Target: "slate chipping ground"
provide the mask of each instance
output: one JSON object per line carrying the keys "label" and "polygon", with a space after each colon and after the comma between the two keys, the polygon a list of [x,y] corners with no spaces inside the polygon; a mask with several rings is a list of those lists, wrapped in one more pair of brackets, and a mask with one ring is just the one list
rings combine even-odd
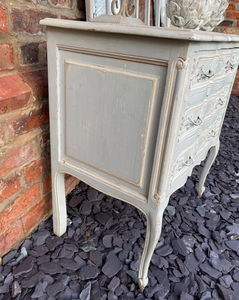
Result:
{"label": "slate chipping ground", "polygon": [[192,176],[183,187],[171,196],[169,205],[164,215],[162,234],[152,258],[149,270],[149,284],[142,293],[137,287],[137,272],[145,236],[146,222],[143,214],[133,207],[125,203],[107,196],[81,183],[75,189],[68,197],[68,205],[69,227],[63,237],[55,237],[52,232],[52,219],[43,222],[33,234],[27,238],[17,250],[13,250],[3,257],[3,264],[0,268],[0,300],[15,299],[47,299],[116,300],[130,299],[211,300],[239,300],[239,154],[238,150],[239,140],[239,98],[232,94],[222,132],[220,152],[207,178],[205,194],[199,198],[196,194],[195,187],[201,167],[196,167]]}

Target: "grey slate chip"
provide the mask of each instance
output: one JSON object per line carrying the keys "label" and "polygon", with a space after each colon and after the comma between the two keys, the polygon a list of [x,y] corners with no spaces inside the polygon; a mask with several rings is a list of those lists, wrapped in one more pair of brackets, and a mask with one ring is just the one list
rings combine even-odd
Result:
{"label": "grey slate chip", "polygon": [[81,214],[86,215],[90,215],[90,212],[91,214],[93,204],[88,200],[84,200],[81,205],[80,208],[80,210]]}
{"label": "grey slate chip", "polygon": [[78,266],[78,269],[80,269],[84,267],[85,265],[86,267],[86,263],[80,256],[76,255],[74,258],[74,259]]}
{"label": "grey slate chip", "polygon": [[90,300],[91,292],[91,282],[89,281],[84,288],[80,294],[79,298],[81,299],[79,300]]}
{"label": "grey slate chip", "polygon": [[235,251],[239,253],[239,240],[229,240],[225,242],[226,246]]}
{"label": "grey slate chip", "polygon": [[62,247],[58,255],[58,258],[63,258],[67,257],[68,258],[72,258],[75,252],[78,252],[79,249],[78,248],[75,244],[71,244],[65,243]]}
{"label": "grey slate chip", "polygon": [[61,266],[65,269],[73,271],[77,270],[79,267],[79,265],[72,259],[65,258],[61,258],[58,263]]}
{"label": "grey slate chip", "polygon": [[38,283],[43,279],[44,275],[44,273],[40,271],[33,275],[30,275],[25,278],[21,281],[21,286],[24,288],[28,288],[35,287],[37,284]]}
{"label": "grey slate chip", "polygon": [[200,262],[204,262],[206,258],[206,256],[204,252],[202,250],[200,246],[196,246],[198,247],[196,248],[194,254],[195,252],[195,255],[196,259]]}
{"label": "grey slate chip", "polygon": [[41,246],[36,246],[32,249],[39,255],[37,256],[42,256],[48,252],[49,250],[47,246],[45,245],[39,245]]}
{"label": "grey slate chip", "polygon": [[54,236],[50,236],[46,238],[45,242],[49,250],[52,251],[59,245],[63,243],[63,239],[62,237]]}
{"label": "grey slate chip", "polygon": [[113,217],[112,217],[105,213],[101,212],[96,215],[95,216],[95,220],[102,225],[107,228],[110,228],[112,226],[113,222]]}
{"label": "grey slate chip", "polygon": [[14,298],[21,294],[22,290],[21,292],[21,288],[18,282],[19,281],[14,281],[12,284],[11,289],[12,287],[12,291],[11,295],[13,299]]}
{"label": "grey slate chip", "polygon": [[47,285],[47,283],[45,282],[39,282],[36,286],[34,292],[31,296],[31,298],[36,299],[41,298],[39,297],[43,296],[44,293],[46,289]]}
{"label": "grey slate chip", "polygon": [[17,250],[13,250],[9,252],[4,256],[2,261],[3,265],[3,266],[9,262],[12,258],[14,258],[17,252]]}
{"label": "grey slate chip", "polygon": [[224,259],[220,259],[221,265],[222,265],[222,269],[223,273],[227,273],[226,274],[230,272],[234,267],[234,264],[229,261],[230,260]]}
{"label": "grey slate chip", "polygon": [[89,187],[87,191],[87,196],[89,200],[94,202],[95,201],[99,201],[103,199],[104,195],[104,194],[101,193],[94,189],[90,187]]}
{"label": "grey slate chip", "polygon": [[114,276],[120,271],[122,267],[122,263],[121,262],[112,250],[107,256],[106,262],[103,266],[102,271],[106,276],[110,278]]}
{"label": "grey slate chip", "polygon": [[99,267],[100,266],[102,265],[102,255],[100,251],[96,250],[94,251],[90,251],[89,254],[89,258],[95,265]]}
{"label": "grey slate chip", "polygon": [[65,269],[61,267],[56,263],[52,262],[45,262],[47,263],[43,263],[39,266],[39,270],[47,274],[51,275],[63,273],[65,272]]}
{"label": "grey slate chip", "polygon": [[233,278],[235,281],[239,282],[239,271],[238,271],[234,273]]}
{"label": "grey slate chip", "polygon": [[110,282],[108,286],[108,289],[114,292],[116,288],[120,285],[120,280],[119,278],[114,276]]}
{"label": "grey slate chip", "polygon": [[202,235],[209,239],[211,238],[211,233],[205,226],[201,225],[199,225],[198,228],[198,232]]}
{"label": "grey slate chip", "polygon": [[33,235],[34,242],[33,245],[35,246],[39,246],[44,244],[47,237],[50,236],[50,232],[47,230],[43,230],[39,231]]}
{"label": "grey slate chip", "polygon": [[230,288],[230,287],[233,282],[233,280],[231,276],[229,275],[224,275],[226,276],[221,276],[223,277],[219,278],[219,283],[226,288]]}
{"label": "grey slate chip", "polygon": [[186,257],[185,264],[186,266],[190,272],[195,273],[198,269],[199,271],[199,263],[196,259],[194,254],[192,253],[191,253]]}
{"label": "grey slate chip", "polygon": [[82,202],[83,198],[84,197],[80,195],[76,195],[72,197],[69,202],[69,206],[73,208],[80,204]]}
{"label": "grey slate chip", "polygon": [[222,298],[224,300],[234,300],[238,298],[238,294],[234,292],[234,291],[230,289],[226,289],[226,288],[219,284],[216,285],[216,286],[218,290],[219,294]]}
{"label": "grey slate chip", "polygon": [[21,262],[13,271],[13,275],[16,277],[17,277],[23,274],[28,273],[32,270],[33,266],[33,258],[30,256],[29,256]]}
{"label": "grey slate chip", "polygon": [[79,278],[82,280],[94,279],[95,278],[99,275],[100,271],[97,266],[92,265],[88,265],[84,267],[79,271]]}
{"label": "grey slate chip", "polygon": [[102,242],[105,248],[112,248],[113,246],[113,235],[106,235],[102,238]]}
{"label": "grey slate chip", "polygon": [[54,296],[58,294],[60,292],[64,290],[65,286],[63,282],[59,281],[60,282],[57,282],[51,285],[46,288],[46,293],[47,291],[48,296]]}
{"label": "grey slate chip", "polygon": [[206,261],[202,264],[200,264],[200,269],[214,279],[217,279],[221,277],[222,275],[223,274],[219,271],[210,266],[208,262]]}
{"label": "grey slate chip", "polygon": [[158,283],[165,286],[169,286],[168,274],[164,271],[161,270],[155,266],[151,266],[150,269],[153,274],[157,279]]}
{"label": "grey slate chip", "polygon": [[187,256],[187,249],[183,241],[184,240],[182,240],[178,238],[178,239],[173,240],[172,243],[171,243],[175,254],[181,254],[183,256]]}
{"label": "grey slate chip", "polygon": [[223,268],[222,264],[219,258],[215,257],[209,259],[210,263],[214,269],[215,269],[221,272]]}
{"label": "grey slate chip", "polygon": [[167,245],[166,245],[162,247],[157,250],[156,251],[157,254],[164,257],[167,256],[173,252],[173,248],[171,246]]}
{"label": "grey slate chip", "polygon": [[146,296],[146,297],[151,298],[152,298],[159,289],[160,285],[158,284],[153,285],[155,286],[146,287],[144,291],[144,292]]}

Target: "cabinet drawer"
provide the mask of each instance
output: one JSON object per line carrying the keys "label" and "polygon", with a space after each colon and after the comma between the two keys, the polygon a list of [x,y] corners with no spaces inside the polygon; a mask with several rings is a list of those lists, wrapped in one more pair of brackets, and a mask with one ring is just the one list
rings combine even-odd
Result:
{"label": "cabinet drawer", "polygon": [[170,180],[170,185],[174,185],[173,184],[177,179],[177,178],[182,176],[188,173],[189,168],[193,166],[194,162],[195,154],[196,150],[195,148],[195,144],[197,140],[197,135],[194,135],[184,140],[179,144],[178,144],[176,152],[175,152],[173,160],[172,165]]}
{"label": "cabinet drawer", "polygon": [[209,84],[218,79],[224,77],[230,77],[231,80],[234,75],[234,71],[236,70],[239,57],[235,52],[230,52],[220,56],[216,54],[209,56],[204,55],[196,58],[193,63],[190,79],[190,90],[196,89]]}

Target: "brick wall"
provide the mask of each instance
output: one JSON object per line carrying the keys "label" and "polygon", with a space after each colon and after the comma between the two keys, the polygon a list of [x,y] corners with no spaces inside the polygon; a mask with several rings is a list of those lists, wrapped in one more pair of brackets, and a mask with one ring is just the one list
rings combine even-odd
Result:
{"label": "brick wall", "polygon": [[[144,23],[145,19],[145,0],[139,0],[139,19],[141,19]],[[151,3],[150,10],[150,24],[153,25],[154,23],[154,19],[153,0],[149,0],[151,1],[150,5]]]}
{"label": "brick wall", "polygon": [[[225,13],[225,18],[223,22],[215,29],[215,31],[220,32],[222,32],[228,34],[239,34],[239,0],[228,0],[229,4],[226,12]],[[236,80],[235,80],[233,88],[232,93],[237,94],[239,94],[239,69],[237,72]]]}
{"label": "brick wall", "polygon": [[[39,25],[40,20],[47,17],[82,20],[85,18],[84,7],[84,0],[29,0],[25,1],[13,0],[1,0],[0,5],[0,257],[30,233],[35,226],[51,214],[51,186],[50,165],[48,100],[46,39],[44,26]],[[69,176],[66,179],[67,193],[77,184],[77,180]]]}

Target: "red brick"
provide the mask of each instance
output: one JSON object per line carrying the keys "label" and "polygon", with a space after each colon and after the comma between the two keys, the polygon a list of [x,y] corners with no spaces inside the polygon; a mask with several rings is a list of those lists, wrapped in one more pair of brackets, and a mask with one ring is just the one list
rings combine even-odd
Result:
{"label": "red brick", "polygon": [[2,176],[9,172],[9,171],[13,169],[21,166],[36,157],[37,153],[37,147],[35,143],[36,142],[32,142],[28,144],[25,144],[17,148],[15,148],[8,152],[9,153],[5,156],[1,162],[0,160],[0,176]]}
{"label": "red brick", "polygon": [[50,12],[31,9],[19,9],[21,10],[16,9],[12,9],[11,14],[11,18],[13,25],[13,32],[16,33],[23,33],[23,32],[34,35],[40,35],[45,32],[45,26],[40,25],[39,22],[40,20],[48,17],[51,18],[56,18],[56,15],[55,15]]}
{"label": "red brick", "polygon": [[40,200],[40,183],[37,183],[33,185],[22,195],[9,207],[4,210],[0,215],[0,232],[4,231],[6,227],[8,227],[22,215],[27,211],[36,203]]}
{"label": "red brick", "polygon": [[232,11],[227,11],[226,16],[228,18],[232,18],[239,19],[239,12],[235,11],[236,12]]}
{"label": "red brick", "polygon": [[45,197],[38,203],[29,211],[23,216],[21,218],[23,226],[24,233],[28,233],[32,231],[38,224],[51,214],[52,210],[51,198],[49,197]]}
{"label": "red brick", "polygon": [[65,187],[66,193],[65,193],[66,195],[70,193],[75,187],[79,182],[79,179],[76,178],[70,175],[66,175],[65,178]]}
{"label": "red brick", "polygon": [[232,3],[229,3],[228,8],[227,6],[227,10],[236,10],[236,5]]}
{"label": "red brick", "polygon": [[8,229],[5,232],[1,233],[0,238],[1,243],[0,244],[0,256],[2,256],[6,253],[11,250],[12,247],[20,241],[23,237],[23,232],[22,225],[20,220],[18,220]]}
{"label": "red brick", "polygon": [[237,75],[235,79],[235,83],[238,84],[239,84],[239,76]]}
{"label": "red brick", "polygon": [[37,64],[39,63],[39,43],[28,43],[30,44],[25,44],[20,46],[20,56],[21,60],[20,62],[22,66]]}
{"label": "red brick", "polygon": [[239,34],[239,28],[223,28],[222,32],[228,34]]}
{"label": "red brick", "polygon": [[49,194],[51,191],[51,174],[49,174],[49,175],[43,178],[43,195]]}
{"label": "red brick", "polygon": [[13,52],[13,48],[12,44],[0,44],[0,71],[10,70],[14,69],[14,61]]}
{"label": "red brick", "polygon": [[20,180],[20,176],[17,174],[16,173],[13,177],[9,178],[6,180],[0,180],[0,202],[2,202],[9,197],[13,195],[21,189]]}
{"label": "red brick", "polygon": [[30,97],[31,92],[17,75],[10,75],[6,76],[0,77],[0,115],[23,107],[28,101]]}
{"label": "red brick", "polygon": [[41,69],[43,70],[39,70],[30,72],[24,72],[19,74],[19,75],[26,84],[32,89],[33,93],[34,96],[36,100],[41,100],[39,99],[47,98],[48,94],[48,76],[47,69]]}
{"label": "red brick", "polygon": [[239,95],[239,86],[236,84],[233,85],[232,93],[235,94]]}
{"label": "red brick", "polygon": [[32,163],[28,165],[24,168],[25,180],[27,184],[31,183],[39,177],[43,175],[46,169],[45,159],[46,158],[42,157],[37,160],[33,161]]}
{"label": "red brick", "polygon": [[8,33],[9,30],[7,22],[7,12],[0,4],[0,33]]}
{"label": "red brick", "polygon": [[5,143],[5,133],[4,135],[5,131],[4,129],[5,125],[5,122],[1,122],[0,125],[0,147],[2,147]]}
{"label": "red brick", "polygon": [[45,124],[49,122],[49,112],[48,103],[46,103],[40,108],[36,108],[35,110],[31,110],[31,112],[27,114],[19,115],[12,120],[9,125],[15,136],[28,132],[35,128]]}

